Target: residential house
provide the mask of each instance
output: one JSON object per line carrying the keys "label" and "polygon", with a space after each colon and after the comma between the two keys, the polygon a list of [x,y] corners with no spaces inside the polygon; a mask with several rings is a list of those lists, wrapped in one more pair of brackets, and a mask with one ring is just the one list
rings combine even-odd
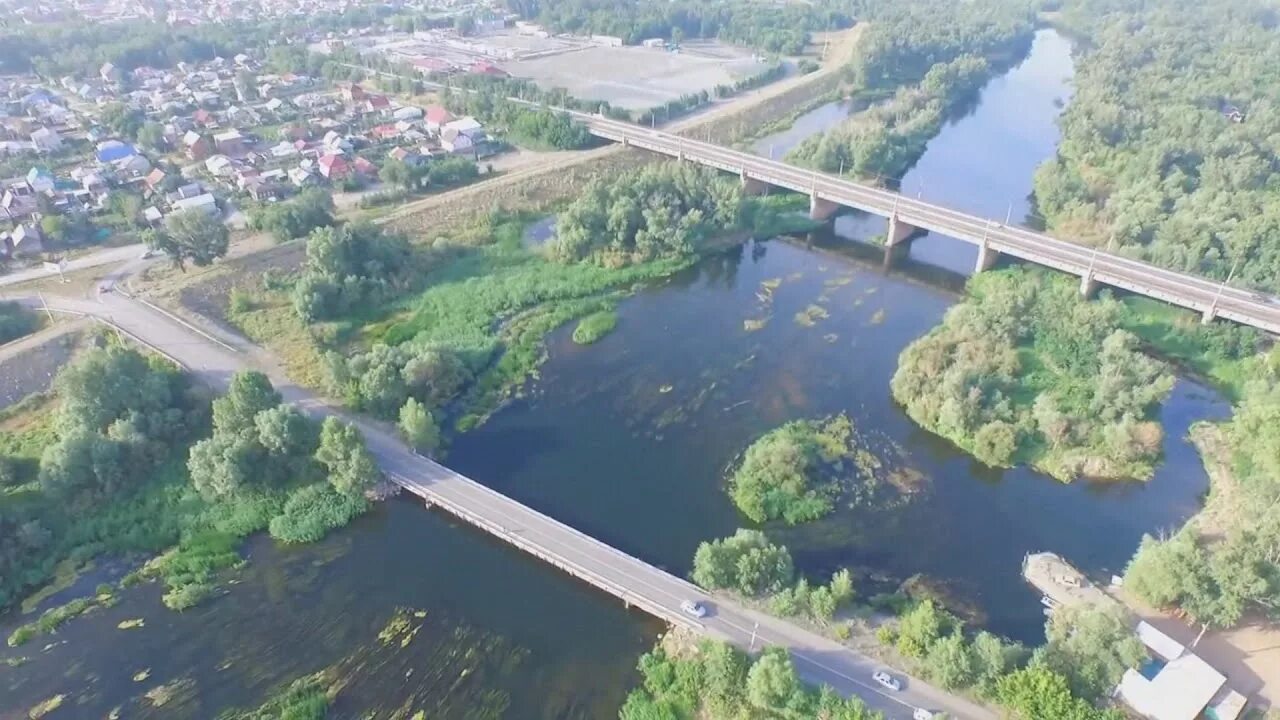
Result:
{"label": "residential house", "polygon": [[245,148],[245,139],[237,129],[231,129],[214,135],[214,140],[217,151],[222,154],[227,155],[242,155]]}
{"label": "residential house", "polygon": [[453,128],[446,128],[441,132],[440,139],[441,146],[445,151],[456,154],[471,153],[475,152],[475,145],[471,137],[465,133]]}
{"label": "residential house", "polygon": [[357,156],[350,164],[352,171],[359,176],[369,179],[377,179],[379,170],[377,166],[363,157]]}
{"label": "residential house", "polygon": [[313,186],[319,182],[316,177],[309,169],[302,167],[296,167],[288,171],[288,177],[290,182],[295,186],[301,188]]}
{"label": "residential house", "polygon": [[197,161],[204,160],[210,156],[213,150],[212,143],[204,136],[194,131],[187,131],[183,137],[183,144],[185,147],[187,156],[191,159]]}
{"label": "residential house", "polygon": [[376,94],[369,94],[364,103],[364,110],[368,113],[380,113],[389,111],[391,108],[390,100],[384,95]]}
{"label": "residential house", "polygon": [[401,147],[397,147],[388,152],[388,157],[392,159],[397,160],[411,166],[417,166],[422,164],[424,158],[414,150]]}
{"label": "residential house", "polygon": [[137,154],[137,150],[133,145],[117,140],[108,140],[103,142],[98,143],[96,147],[96,157],[99,163],[110,164]]}
{"label": "residential house", "polygon": [[224,178],[229,178],[232,174],[234,170],[234,164],[232,160],[224,155],[219,154],[209,157],[205,162],[206,170],[215,177]]}
{"label": "residential house", "polygon": [[342,154],[351,152],[353,148],[352,143],[346,138],[335,130],[330,130],[323,137],[322,143],[326,151],[331,154]]}
{"label": "residential house", "polygon": [[48,193],[53,191],[55,186],[55,181],[54,177],[46,168],[40,167],[32,167],[25,176],[26,184],[36,193]]}
{"label": "residential house", "polygon": [[356,83],[352,83],[342,88],[342,95],[345,101],[352,103],[357,103],[362,102],[367,98],[367,94],[363,87]]}
{"label": "residential house", "polygon": [[37,152],[53,152],[59,150],[62,146],[62,142],[61,138],[56,130],[42,127],[32,132],[30,136],[31,142]]}
{"label": "residential house", "polygon": [[294,143],[287,140],[283,140],[270,148],[269,153],[273,158],[280,159],[288,158],[299,154],[299,149],[295,147]]}
{"label": "residential house", "polygon": [[316,165],[320,175],[332,182],[336,182],[346,178],[351,172],[350,167],[342,155],[330,154],[326,154],[317,159]]}
{"label": "residential house", "polygon": [[438,133],[448,123],[453,121],[454,117],[448,110],[441,106],[435,105],[427,107],[424,114],[424,124],[427,130],[433,133]]}
{"label": "residential house", "polygon": [[393,119],[397,121],[413,121],[422,119],[424,115],[424,109],[414,106],[406,106],[397,109],[392,114]]}
{"label": "residential house", "polygon": [[216,216],[220,213],[217,205],[215,196],[210,193],[205,193],[193,197],[183,198],[172,204],[173,212],[185,212],[192,211],[201,212],[210,216]]}
{"label": "residential house", "polygon": [[153,194],[161,190],[165,181],[168,176],[162,169],[155,168],[148,174],[144,180],[144,184],[149,194]]}
{"label": "residential house", "polygon": [[34,224],[19,224],[10,235],[8,245],[8,252],[11,257],[32,257],[40,255],[45,250],[43,238],[39,229]]}

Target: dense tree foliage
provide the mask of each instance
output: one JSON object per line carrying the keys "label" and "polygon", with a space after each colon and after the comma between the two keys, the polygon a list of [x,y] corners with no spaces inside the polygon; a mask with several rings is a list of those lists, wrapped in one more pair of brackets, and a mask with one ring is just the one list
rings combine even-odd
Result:
{"label": "dense tree foliage", "polygon": [[1138,668],[1148,657],[1146,648],[1133,631],[1133,624],[1127,613],[1119,607],[1071,606],[1057,609],[1047,624],[1047,643],[1036,652],[1035,661],[1066,678],[1073,695],[1086,698],[1103,698],[1115,688],[1126,670]]}
{"label": "dense tree foliage", "polygon": [[339,227],[319,227],[307,237],[306,258],[301,277],[294,288],[294,304],[299,314],[307,321],[328,319],[344,315],[365,304],[374,305],[385,301],[404,291],[414,277],[414,264],[407,240],[399,235],[386,233],[369,224],[356,223]]}
{"label": "dense tree foliage", "polygon": [[330,192],[324,189],[313,188],[304,191],[295,197],[283,202],[264,205],[250,213],[250,221],[253,228],[271,233],[278,243],[304,237],[319,228],[334,225],[333,215],[334,207]]}
{"label": "dense tree foliage", "polygon": [[1057,157],[1040,168],[1034,185],[1038,207],[1056,230],[1076,240],[1102,246],[1111,245],[1164,266],[1225,278],[1235,266],[1237,280],[1274,291],[1280,281],[1280,208],[1275,193],[1280,184],[1280,118],[1273,110],[1280,102],[1280,44],[1276,37],[1274,8],[1254,0],[1218,0],[1206,3],[1184,3],[1171,0],[1081,0],[1064,4],[1066,22],[1090,40],[1091,50],[1076,64],[1074,96],[1060,120],[1062,134]]}
{"label": "dense tree foliage", "polygon": [[967,301],[950,309],[941,325],[903,351],[892,384],[893,395],[917,422],[963,447],[984,462],[1001,467],[1027,461],[1063,480],[1082,475],[1096,477],[1148,477],[1161,448],[1161,428],[1148,417],[1173,387],[1173,377],[1163,365],[1139,352],[1135,336],[1117,328],[1124,307],[1107,297],[1092,301],[1081,300],[1074,281],[1041,271],[1011,270],[981,273],[970,280]]}
{"label": "dense tree foliage", "polygon": [[348,358],[335,352],[328,355],[333,382],[351,407],[364,410],[385,418],[395,418],[409,399],[421,402],[425,410],[434,411],[444,407],[473,379],[470,369],[456,353],[448,349],[407,343],[393,346],[378,342],[367,351],[354,354]]}
{"label": "dense tree foliage", "polygon": [[793,421],[767,433],[749,446],[740,465],[730,480],[730,494],[736,506],[751,520],[761,522],[778,519],[794,524],[819,518],[831,511],[839,488],[840,463],[852,456],[852,425],[847,416],[841,415],[824,421]]}
{"label": "dense tree foliage", "polygon": [[794,573],[794,565],[786,548],[769,542],[761,531],[740,529],[732,537],[700,543],[694,558],[693,580],[704,587],[711,589],[733,589],[747,595],[756,595],[777,592],[791,583]]}
{"label": "dense tree foliage", "polygon": [[1017,720],[1041,720],[1047,718],[1058,720],[1124,720],[1124,712],[1115,709],[1099,710],[1085,700],[1072,695],[1066,678],[1041,665],[1034,665],[1014,672],[1000,679],[996,684],[995,699],[1012,713],[1011,717]]}
{"label": "dense tree foliage", "polygon": [[607,182],[597,181],[585,188],[580,196],[557,216],[556,236],[548,245],[553,258],[565,262],[588,261],[604,265],[619,265],[658,258],[691,254],[712,233],[738,227],[743,220],[744,199],[738,183],[720,176],[713,171],[680,163],[662,163],[626,173]]}
{"label": "dense tree foliage", "polygon": [[166,218],[164,227],[146,234],[145,241],[148,247],[165,253],[176,267],[184,270],[188,261],[199,267],[207,266],[226,254],[229,244],[229,230],[219,217],[194,210],[187,210],[171,214]]}
{"label": "dense tree foliage", "polygon": [[762,720],[782,720],[786,718],[818,718],[822,720],[873,720],[880,715],[871,711],[858,698],[844,699],[828,688],[816,689],[808,687],[800,681],[791,658],[783,648],[768,647],[754,660],[741,651],[723,643],[705,641],[695,649],[677,654],[668,653],[661,645],[640,658],[639,666],[643,685],[629,695],[619,713],[620,720],[733,720],[739,718],[758,718]]}
{"label": "dense tree foliage", "polygon": [[719,38],[728,42],[785,54],[798,54],[806,47],[810,32],[849,25],[851,19],[834,4],[825,2],[781,5],[753,0],[741,0],[725,3],[696,0],[621,2],[617,0],[570,0],[562,2],[539,2],[535,0],[519,0],[513,4],[518,11],[558,30],[577,33],[619,36],[630,45],[654,37],[677,41],[681,38]]}
{"label": "dense tree foliage", "polygon": [[1215,518],[1206,529],[1193,522],[1168,538],[1145,537],[1126,571],[1126,586],[1155,606],[1180,608],[1206,626],[1229,627],[1241,622],[1248,613],[1264,612],[1276,617],[1280,603],[1280,383],[1274,363],[1279,356],[1274,349],[1269,356],[1258,357],[1248,368],[1255,380],[1247,385],[1231,421],[1221,428],[1195,428],[1208,464],[1214,465],[1215,487],[1211,490],[1208,512]]}

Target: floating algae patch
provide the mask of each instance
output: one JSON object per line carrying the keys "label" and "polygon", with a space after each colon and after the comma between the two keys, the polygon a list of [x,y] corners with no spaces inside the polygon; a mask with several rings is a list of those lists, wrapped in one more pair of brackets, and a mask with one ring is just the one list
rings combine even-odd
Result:
{"label": "floating algae patch", "polygon": [[43,701],[32,707],[28,713],[28,718],[35,720],[42,718],[61,707],[66,698],[65,694],[58,694]]}
{"label": "floating algae patch", "polygon": [[145,626],[145,620],[142,618],[136,618],[121,621],[117,625],[118,629],[126,630],[131,629],[140,628]]}
{"label": "floating algae patch", "polygon": [[397,608],[392,617],[379,633],[378,638],[383,645],[397,644],[402,648],[407,648],[422,627],[422,622],[413,622],[425,618],[426,613],[422,611],[416,611],[405,608]]}
{"label": "floating algae patch", "polygon": [[831,314],[824,308],[816,304],[812,304],[802,311],[795,314],[795,322],[803,326],[810,327],[814,326],[819,320],[826,320]]}
{"label": "floating algae patch", "polygon": [[790,274],[786,277],[786,282],[795,282],[800,280],[804,277],[804,273],[800,271],[797,271]]}
{"label": "floating algae patch", "polygon": [[853,282],[853,276],[845,275],[824,280],[823,284],[826,288],[831,289],[846,286]]}
{"label": "floating algae patch", "polygon": [[150,677],[151,673],[151,668],[147,668],[137,672],[131,677],[134,682],[142,682],[146,680]]}
{"label": "floating algae patch", "polygon": [[155,687],[147,691],[144,696],[154,707],[162,707],[175,702],[181,704],[191,699],[194,695],[196,684],[194,679],[188,678],[181,678]]}
{"label": "floating algae patch", "polygon": [[838,335],[835,333],[828,333],[823,336],[823,340],[829,343],[835,343],[838,339]]}
{"label": "floating algae patch", "polygon": [[770,293],[780,287],[783,281],[781,278],[772,278],[761,281],[760,286],[761,284],[762,289],[769,291]]}
{"label": "floating algae patch", "polygon": [[875,310],[869,321],[871,325],[878,325],[884,322],[886,313],[884,309],[883,308]]}
{"label": "floating algae patch", "polygon": [[743,324],[745,332],[754,332],[763,329],[767,324],[769,320],[769,316],[764,318],[752,319],[746,319]]}

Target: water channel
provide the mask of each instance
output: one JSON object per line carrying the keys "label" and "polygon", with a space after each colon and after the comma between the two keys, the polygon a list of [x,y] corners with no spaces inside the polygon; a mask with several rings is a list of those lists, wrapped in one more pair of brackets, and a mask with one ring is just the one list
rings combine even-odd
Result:
{"label": "water channel", "polygon": [[[755,437],[787,420],[846,412],[868,448],[905,483],[899,500],[870,510],[843,508],[818,524],[765,530],[790,547],[801,569],[815,578],[847,565],[862,577],[898,581],[919,573],[938,580],[982,613],[986,627],[1019,639],[1036,642],[1043,620],[1037,598],[1018,576],[1023,553],[1053,549],[1094,574],[1119,571],[1145,532],[1176,525],[1194,512],[1208,481],[1184,434],[1192,421],[1225,417],[1229,406],[1210,391],[1184,379],[1160,412],[1166,430],[1165,460],[1149,483],[1063,484],[1026,469],[988,469],[912,423],[889,398],[889,383],[901,348],[936,325],[957,298],[955,287],[972,265],[971,247],[945,238],[917,239],[905,269],[888,275],[879,269],[878,252],[856,241],[884,230],[868,218],[848,217],[809,242],[759,241],[722,254],[621,304],[618,330],[594,346],[577,347],[564,327],[550,338],[550,359],[526,396],[454,443],[447,462],[472,477],[674,573],[687,573],[696,544],[745,526],[723,491],[724,472]],[[0,669],[0,718],[64,692],[70,717],[101,717],[120,706],[124,717],[210,718],[227,705],[254,705],[283,681],[336,664],[349,679],[334,716],[424,709],[428,718],[611,718],[635,680],[634,662],[660,632],[660,624],[496,541],[406,500],[389,502],[341,533],[309,548],[283,549],[262,538],[248,544],[249,563],[227,596],[180,614],[163,609],[156,586],[132,587],[117,606],[91,614],[21,649],[0,651],[0,660],[25,656],[25,664]],[[1024,62],[988,84],[968,115],[949,124],[902,183],[910,191],[984,214],[1025,213],[1032,169],[1054,151],[1057,115],[1071,67],[1069,43],[1045,30]],[[425,613],[418,636],[405,648],[376,638],[398,607]],[[815,132],[845,116],[840,106],[827,106],[799,123]],[[145,692],[176,681],[171,699],[161,706]],[[779,157],[799,134],[768,138]],[[89,576],[63,597],[87,593],[100,578]],[[122,631],[120,621],[143,617],[145,626]]]}

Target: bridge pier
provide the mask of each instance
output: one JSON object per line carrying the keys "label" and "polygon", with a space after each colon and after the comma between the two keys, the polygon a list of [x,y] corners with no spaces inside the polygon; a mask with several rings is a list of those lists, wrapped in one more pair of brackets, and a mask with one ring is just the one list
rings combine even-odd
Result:
{"label": "bridge pier", "polygon": [[767,195],[770,186],[767,182],[749,176],[744,169],[740,174],[741,186],[745,195],[752,196]]}
{"label": "bridge pier", "polygon": [[832,201],[820,197],[815,193],[811,194],[809,217],[817,221],[825,221],[831,218],[840,208],[838,204]]}
{"label": "bridge pier", "polygon": [[1211,324],[1217,318],[1217,312],[1216,303],[1213,304],[1203,312],[1201,319],[1201,323],[1205,325]]}
{"label": "bridge pier", "polygon": [[1088,269],[1081,278],[1080,287],[1079,291],[1082,298],[1088,299],[1094,296],[1098,289],[1098,283],[1094,276],[1092,269]]}
{"label": "bridge pier", "polygon": [[974,275],[985,271],[991,269],[999,259],[1000,255],[999,251],[991,248],[988,241],[984,238],[983,242],[979,245],[979,253],[975,264]]}
{"label": "bridge pier", "polygon": [[900,220],[896,213],[889,217],[885,240],[884,267],[887,268],[908,255],[911,241],[920,229]]}

